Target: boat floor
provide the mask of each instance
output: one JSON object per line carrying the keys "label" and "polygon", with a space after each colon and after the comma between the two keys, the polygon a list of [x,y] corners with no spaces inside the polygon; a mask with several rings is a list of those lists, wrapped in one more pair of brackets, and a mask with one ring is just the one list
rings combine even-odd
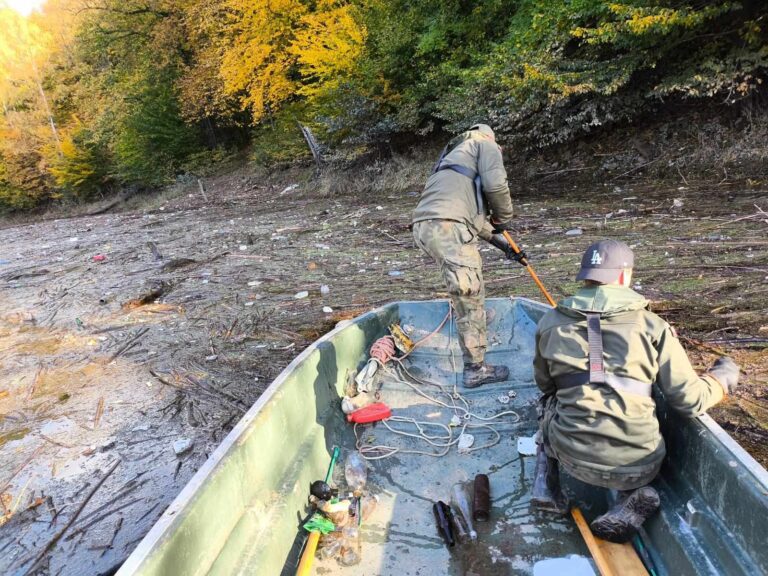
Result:
{"label": "boat floor", "polygon": [[[491,342],[487,361],[509,365],[509,381],[469,390],[455,386],[470,404],[472,412],[485,417],[507,410],[513,410],[520,416],[507,415],[495,420],[500,437],[494,446],[459,455],[455,444],[446,455],[438,457],[402,453],[370,463],[368,489],[380,498],[376,510],[361,529],[362,561],[358,566],[342,567],[334,559],[316,560],[316,574],[397,575],[453,575],[540,574],[537,562],[574,555],[589,557],[588,551],[572,519],[531,510],[530,498],[536,456],[521,456],[516,449],[518,436],[532,436],[536,431],[536,404],[539,394],[533,382],[530,361],[532,350],[520,349],[531,345],[531,336],[515,343],[513,336],[509,343]],[[431,506],[438,500],[449,502],[453,483],[471,481],[479,473],[487,474],[490,480],[492,508],[490,521],[476,524],[478,542],[447,547],[438,533]],[[432,339],[413,353],[406,362],[409,371],[421,379],[442,383],[451,391],[461,376],[461,354],[449,328],[449,338]],[[380,376],[382,400],[392,407],[394,414],[422,421],[448,423],[455,411],[426,400],[401,380],[390,368]],[[381,424],[358,426],[358,432],[363,443],[429,451],[437,450],[421,440],[394,434]],[[334,476],[338,484],[343,485],[343,459],[354,447],[354,436],[343,422],[326,424],[341,431],[342,458]],[[485,428],[468,429],[475,438],[475,447],[490,443],[496,436]],[[390,426],[414,432],[414,426],[390,422]],[[421,386],[424,392],[437,397],[437,387]],[[498,398],[513,391],[509,404],[502,404]],[[518,315],[516,322],[532,322],[524,315]],[[531,326],[520,327],[523,333],[530,334]],[[291,573],[290,561],[283,573]]]}

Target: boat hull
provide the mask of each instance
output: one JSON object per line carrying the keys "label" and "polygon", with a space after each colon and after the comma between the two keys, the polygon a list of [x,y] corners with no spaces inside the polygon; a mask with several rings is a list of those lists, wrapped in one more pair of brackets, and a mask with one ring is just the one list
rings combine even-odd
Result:
{"label": "boat hull", "polygon": [[[310,482],[324,476],[334,444],[351,449],[356,441],[340,413],[339,404],[348,375],[366,361],[369,347],[394,322],[414,327],[415,335],[425,335],[439,325],[449,309],[446,301],[393,303],[366,314],[330,332],[300,354],[270,386],[186,486],[121,568],[119,575],[214,574],[293,574],[304,539],[299,529]],[[369,483],[380,499],[379,507],[363,530],[363,562],[346,570],[329,561],[319,566],[327,574],[532,574],[537,562],[570,554],[589,556],[570,520],[534,513],[529,504],[534,458],[517,455],[516,438],[534,433],[536,393],[531,366],[535,325],[547,307],[527,299],[489,299],[489,317],[489,358],[511,366],[510,382],[466,394],[472,404],[489,413],[502,407],[493,403],[500,394],[514,390],[517,396],[510,405],[521,418],[504,417],[496,446],[461,456],[454,450],[442,458],[403,454],[373,463]],[[647,523],[643,540],[659,574],[768,574],[768,552],[763,548],[768,530],[768,474],[707,416],[686,421],[667,411],[660,399],[659,414],[669,453],[658,484],[662,497],[662,511]],[[450,552],[442,545],[431,518],[431,501],[448,498],[452,482],[471,478],[477,471],[490,474],[493,505],[491,522],[479,527],[481,545]],[[460,377],[461,361],[453,322],[449,322],[414,354],[409,366],[420,375],[452,384]],[[384,391],[395,412],[441,418],[446,415],[413,394],[402,383],[386,381]],[[569,489],[582,500],[588,519],[606,507],[605,492],[569,483]],[[478,443],[494,435],[477,429]],[[370,433],[380,442],[383,430],[378,426]]]}

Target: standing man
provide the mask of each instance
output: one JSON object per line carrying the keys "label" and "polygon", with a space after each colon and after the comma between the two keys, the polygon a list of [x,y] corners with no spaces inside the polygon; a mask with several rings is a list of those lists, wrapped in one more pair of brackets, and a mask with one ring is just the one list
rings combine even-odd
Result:
{"label": "standing man", "polygon": [[508,367],[488,365],[484,360],[487,347],[485,301],[485,290],[482,275],[482,262],[477,242],[479,236],[502,250],[510,257],[514,257],[509,246],[500,233],[511,230],[513,209],[500,147],[496,144],[494,133],[488,125],[478,123],[449,142],[427,182],[413,216],[413,232],[415,243],[439,265],[456,311],[459,340],[464,360],[464,387],[474,388],[485,384],[507,380],[509,373]]}
{"label": "standing man", "polygon": [[590,246],[584,254],[577,279],[585,282],[575,295],[560,302],[539,321],[534,364],[535,381],[543,393],[540,426],[541,443],[532,498],[534,505],[565,512],[568,506],[560,489],[558,464],[571,476],[588,484],[620,491],[616,505],[590,523],[595,536],[614,542],[627,542],[660,505],[659,494],[648,484],[657,476],[665,454],[665,446],[656,415],[656,405],[651,395],[652,383],[658,386],[668,406],[686,417],[695,417],[715,405],[738,385],[739,368],[729,357],[720,358],[702,377],[696,374],[672,327],[658,316],[647,309],[649,302],[630,288],[634,261],[633,252],[624,242],[604,240]]}

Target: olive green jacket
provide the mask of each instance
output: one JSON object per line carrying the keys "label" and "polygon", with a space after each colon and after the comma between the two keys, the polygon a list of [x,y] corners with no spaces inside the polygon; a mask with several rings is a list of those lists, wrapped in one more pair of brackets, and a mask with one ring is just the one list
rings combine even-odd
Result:
{"label": "olive green jacket", "polygon": [[[513,208],[500,147],[496,143],[489,127],[482,125],[481,129],[468,131],[457,138],[458,142],[443,159],[443,164],[459,164],[477,172],[481,179],[486,200],[495,220],[502,222],[510,220],[513,215]],[[452,170],[442,170],[430,175],[412,218],[413,222],[436,219],[457,221],[466,224],[473,233],[487,240],[491,237],[492,229],[485,214],[478,214],[473,182],[467,177]]]}
{"label": "olive green jacket", "polygon": [[719,402],[724,396],[723,388],[712,375],[698,376],[692,367],[686,353],[669,324],[647,309],[648,301],[631,289],[615,285],[582,288],[573,296],[562,301],[542,318],[538,325],[534,366],[535,379],[543,394],[557,394],[556,414],[541,432],[555,453],[578,465],[595,471],[606,472],[660,463],[665,454],[664,441],[660,432],[653,398],[614,389],[605,384],[590,384],[557,390],[554,379],[560,375],[588,370],[588,350],[585,312],[599,312],[601,316],[605,372],[657,385],[669,406],[689,418],[699,415]]}

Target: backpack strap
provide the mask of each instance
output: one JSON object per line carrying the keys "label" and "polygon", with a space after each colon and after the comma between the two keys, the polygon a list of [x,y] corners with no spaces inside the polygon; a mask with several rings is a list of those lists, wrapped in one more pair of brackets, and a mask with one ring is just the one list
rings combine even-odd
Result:
{"label": "backpack strap", "polygon": [[606,383],[603,356],[603,344],[600,317],[600,313],[591,313],[585,313],[587,320],[587,333],[589,361],[589,382],[594,383]]}

